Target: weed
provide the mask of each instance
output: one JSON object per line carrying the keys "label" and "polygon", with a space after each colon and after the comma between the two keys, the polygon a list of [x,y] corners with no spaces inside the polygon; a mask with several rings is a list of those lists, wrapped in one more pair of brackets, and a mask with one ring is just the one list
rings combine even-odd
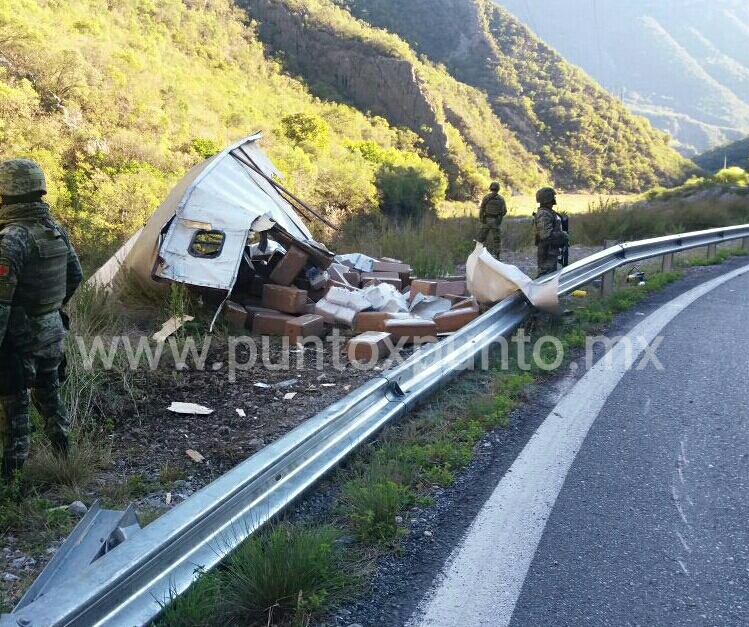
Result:
{"label": "weed", "polygon": [[76,490],[86,485],[91,479],[96,471],[108,465],[110,461],[110,451],[102,444],[87,436],[83,436],[78,441],[74,441],[67,458],[61,459],[53,452],[50,446],[36,442],[31,454],[24,466],[24,471],[29,481],[33,484],[42,487],[64,486]]}
{"label": "weed", "polygon": [[114,506],[118,506],[127,504],[134,499],[142,497],[148,494],[158,486],[148,482],[142,472],[127,476],[121,481],[108,483],[102,490],[102,494],[106,501]]}
{"label": "weed", "polygon": [[357,583],[358,577],[353,566],[344,562],[342,549],[338,542],[339,532],[332,526],[311,527],[281,523],[254,534],[228,557],[220,578],[222,595],[229,619],[237,624],[274,624],[289,621],[296,625],[304,625],[311,616],[325,610],[333,600]]}
{"label": "weed", "polygon": [[183,473],[181,469],[169,464],[168,460],[161,465],[159,472],[159,483],[164,487],[168,487],[175,481],[181,478]]}
{"label": "weed", "polygon": [[367,543],[393,544],[398,538],[398,528],[395,518],[400,511],[414,500],[406,486],[387,479],[368,481],[363,478],[350,481],[344,485],[342,492],[342,500],[347,508],[347,516],[350,522],[355,537],[360,541]]}
{"label": "weed", "polygon": [[749,254],[749,251],[739,248],[734,248],[730,249],[719,249],[714,256],[707,258],[700,258],[692,257],[679,261],[680,265],[687,266],[703,266],[718,265],[722,263],[727,259],[733,256],[743,256]]}
{"label": "weed", "polygon": [[205,627],[209,625],[217,627],[224,625],[228,626],[228,621],[222,616],[221,597],[221,591],[222,579],[219,573],[201,574],[199,578],[183,595],[179,596],[172,592],[169,602],[164,604],[162,616],[157,623],[157,627]]}

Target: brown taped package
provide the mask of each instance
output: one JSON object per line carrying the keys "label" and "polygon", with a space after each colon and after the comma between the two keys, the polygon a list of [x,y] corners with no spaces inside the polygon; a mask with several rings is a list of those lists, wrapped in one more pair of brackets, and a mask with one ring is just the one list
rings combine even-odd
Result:
{"label": "brown taped package", "polygon": [[223,312],[225,318],[231,331],[241,331],[246,327],[248,315],[245,307],[231,301],[226,301]]}
{"label": "brown taped package", "polygon": [[307,292],[294,287],[265,284],[263,289],[262,304],[265,307],[286,313],[293,314],[305,313],[307,301]]}
{"label": "brown taped package", "polygon": [[390,334],[386,332],[368,331],[349,340],[347,344],[347,354],[350,361],[356,361],[368,363],[384,358],[390,355],[393,344],[392,339]]}
{"label": "brown taped package", "polygon": [[382,261],[375,261],[372,270],[374,272],[394,272],[395,274],[406,273],[411,273],[412,269],[410,265],[398,262]]}
{"label": "brown taped package", "polygon": [[397,340],[404,339],[406,343],[413,343],[418,344],[436,341],[436,337],[437,329],[434,321],[415,318],[402,319],[394,318],[395,319],[386,320],[384,324],[385,331],[392,334]]}
{"label": "brown taped package", "polygon": [[412,299],[418,292],[428,296],[435,296],[437,292],[437,282],[419,279],[414,279],[410,285],[410,298]]}
{"label": "brown taped package", "polygon": [[468,308],[454,309],[437,315],[433,318],[436,325],[437,333],[455,332],[479,316],[479,309]]}
{"label": "brown taped package", "polygon": [[286,286],[290,285],[299,274],[306,264],[309,258],[307,254],[295,246],[292,246],[274,268],[269,277],[272,282],[276,284]]}
{"label": "brown taped package", "polygon": [[368,311],[362,311],[357,314],[355,325],[355,329],[357,333],[362,333],[370,331],[379,331],[381,332],[385,330],[384,325],[385,321],[394,317],[392,313],[388,312]]}
{"label": "brown taped package", "polygon": [[437,281],[436,296],[445,296],[449,294],[458,295],[462,295],[466,293],[466,280],[453,280],[449,281],[443,280]]}
{"label": "brown taped package", "polygon": [[324,330],[324,322],[322,316],[314,314],[307,314],[286,321],[284,334],[288,336],[292,345],[302,341],[304,338],[313,337],[320,337]]}
{"label": "brown taped package", "polygon": [[285,335],[285,326],[287,321],[294,317],[277,311],[271,311],[269,312],[256,312],[253,318],[252,329],[253,333],[261,335]]}

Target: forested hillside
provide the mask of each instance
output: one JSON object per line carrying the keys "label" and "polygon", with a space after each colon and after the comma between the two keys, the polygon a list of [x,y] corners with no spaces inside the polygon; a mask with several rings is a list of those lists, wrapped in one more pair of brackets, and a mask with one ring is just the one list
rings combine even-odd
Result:
{"label": "forested hillside", "polygon": [[685,165],[668,146],[669,137],[653,129],[644,119],[636,117],[582,72],[569,64],[511,15],[488,0],[334,0],[372,24],[397,33],[432,61],[443,64],[457,79],[487,92],[495,114],[507,124],[529,150],[540,156],[542,165],[550,170],[555,181],[563,185],[601,189],[643,190],[657,182],[682,177]]}
{"label": "forested hillside", "polygon": [[[513,190],[529,190],[549,180],[569,189],[637,190],[684,176],[688,167],[643,120],[632,118],[603,92],[507,16],[481,2],[458,0],[429,11],[434,3],[424,1],[386,3],[401,10],[405,24],[430,23],[423,41],[403,30],[399,37],[354,18],[345,7],[327,0],[252,0],[239,7],[229,0],[13,0],[0,4],[0,158],[23,155],[40,161],[49,178],[51,205],[70,230],[89,267],[93,267],[143,223],[177,179],[192,165],[238,138],[259,130],[264,133],[262,145],[285,175],[285,184],[339,222],[354,213],[382,210],[391,215],[412,216],[445,198],[475,199],[494,177]],[[469,51],[450,60],[438,52],[437,41],[444,51]],[[453,28],[436,32],[438,16]],[[453,6],[476,19],[444,11]]]}
{"label": "forested hillside", "polygon": [[648,117],[655,126],[672,134],[683,154],[692,155],[749,135],[749,4],[744,0],[630,0],[626,2],[563,0],[495,0],[534,30],[537,35],[560,52],[570,62],[580,66],[604,87],[623,99],[635,112]]}
{"label": "forested hillside", "polygon": [[748,137],[726,145],[720,146],[704,153],[694,158],[694,161],[697,165],[711,173],[713,173],[725,167],[740,167],[746,170],[749,166],[749,137]]}

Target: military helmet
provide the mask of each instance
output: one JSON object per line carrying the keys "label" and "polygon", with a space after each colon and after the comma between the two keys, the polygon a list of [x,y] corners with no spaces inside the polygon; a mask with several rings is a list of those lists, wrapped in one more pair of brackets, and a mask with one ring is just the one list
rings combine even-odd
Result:
{"label": "military helmet", "polygon": [[489,187],[490,191],[499,191],[500,187],[499,183],[495,181],[492,181]]}
{"label": "military helmet", "polygon": [[20,196],[35,192],[46,193],[46,183],[44,175],[39,165],[33,161],[26,159],[10,159],[0,163],[0,196]]}
{"label": "military helmet", "polygon": [[554,203],[556,199],[556,193],[554,189],[550,187],[546,187],[539,189],[536,193],[536,200],[541,206]]}

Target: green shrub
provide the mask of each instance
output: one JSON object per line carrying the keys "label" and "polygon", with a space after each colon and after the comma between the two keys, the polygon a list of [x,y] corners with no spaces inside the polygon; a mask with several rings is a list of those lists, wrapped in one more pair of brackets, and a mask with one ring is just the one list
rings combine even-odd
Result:
{"label": "green shrub", "polygon": [[713,178],[718,183],[732,185],[745,185],[749,184],[749,173],[737,166],[727,168],[723,169],[716,173]]}

